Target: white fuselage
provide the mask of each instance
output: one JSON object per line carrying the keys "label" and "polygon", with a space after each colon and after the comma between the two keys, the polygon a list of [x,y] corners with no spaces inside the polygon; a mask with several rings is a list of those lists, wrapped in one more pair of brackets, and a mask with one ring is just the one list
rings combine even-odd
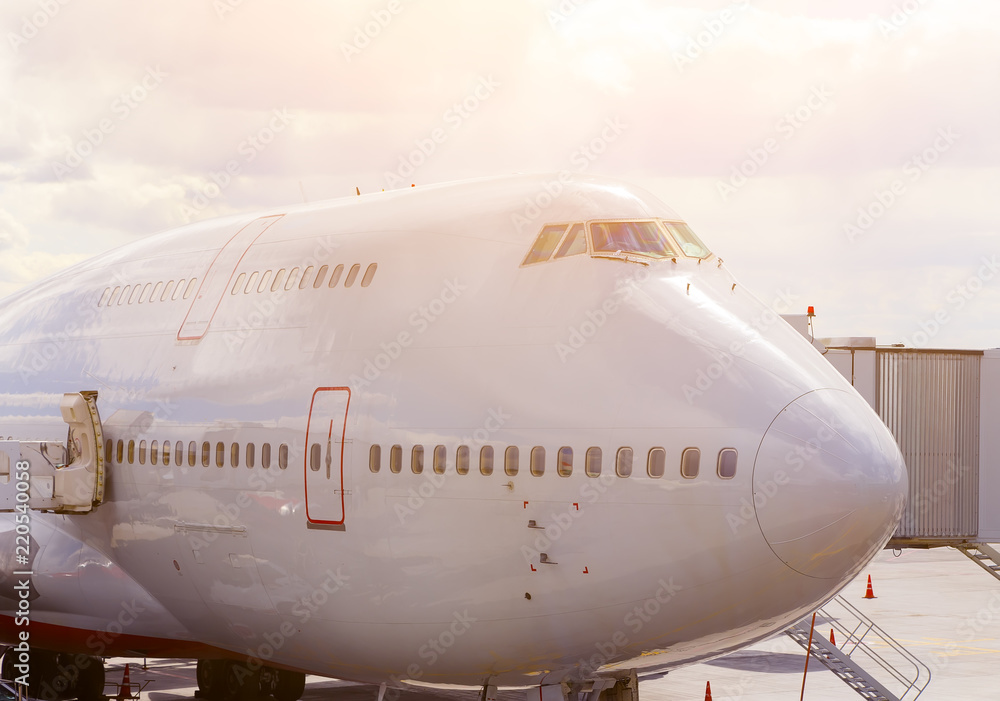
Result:
{"label": "white fuselage", "polygon": [[[831,597],[883,547],[900,513],[907,477],[892,437],[866,404],[817,351],[739,284],[716,257],[634,261],[578,255],[534,265],[520,265],[541,227],[550,222],[677,217],[654,198],[615,182],[523,176],[385,193],[201,223],[144,239],[51,277],[0,302],[0,439],[62,440],[67,432],[57,410],[61,393],[95,389],[110,452],[105,502],[87,515],[33,514],[33,622],[46,625],[50,642],[93,654],[184,654],[204,656],[199,646],[312,673],[369,681],[535,685],[617,668],[671,667],[718,655],[769,636]],[[686,448],[700,448],[700,471],[694,479],[681,476],[681,455]],[[720,450],[736,450],[736,475],[724,480],[716,471]],[[286,282],[310,268],[327,267],[321,287]],[[168,282],[195,278],[190,294],[162,294]],[[620,448],[632,448],[631,475],[615,472]],[[662,448],[664,474],[649,476],[650,452]],[[586,454],[600,447],[600,476],[588,476]],[[544,475],[531,474],[532,449],[544,448]],[[482,448],[493,447],[493,474],[480,473]],[[505,474],[505,453],[518,448],[519,472]],[[14,598],[4,598],[4,634],[9,637]],[[467,446],[469,474],[455,471],[460,446]],[[444,446],[444,475],[434,473],[436,446]],[[414,446],[423,447],[423,472],[413,474]],[[562,186],[559,197],[539,197],[553,181]],[[391,471],[393,446],[399,446],[401,472]],[[379,472],[371,471],[372,446],[379,446]],[[337,265],[344,266],[334,288],[327,283]]]}

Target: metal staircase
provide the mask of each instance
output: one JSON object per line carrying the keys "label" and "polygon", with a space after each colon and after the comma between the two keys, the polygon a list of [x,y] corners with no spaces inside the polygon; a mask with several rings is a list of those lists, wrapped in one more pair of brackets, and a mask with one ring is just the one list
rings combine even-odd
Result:
{"label": "metal staircase", "polygon": [[[872,701],[914,701],[930,683],[931,673],[929,668],[845,599],[839,595],[817,611],[817,627],[813,634],[811,648],[809,644],[811,618],[804,618],[784,632],[863,698]],[[841,645],[833,645],[819,630],[822,621],[823,630],[832,626]]]}
{"label": "metal staircase", "polygon": [[1000,580],[1000,552],[990,545],[985,543],[969,543],[953,546],[958,550],[964,554],[970,559],[999,580]]}

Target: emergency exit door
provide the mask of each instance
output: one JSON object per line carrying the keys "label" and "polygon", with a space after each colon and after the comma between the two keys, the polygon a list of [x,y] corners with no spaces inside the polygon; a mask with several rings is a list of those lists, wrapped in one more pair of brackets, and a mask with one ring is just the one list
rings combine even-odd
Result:
{"label": "emergency exit door", "polygon": [[306,512],[308,523],[334,525],[344,524],[345,517],[344,500],[344,469],[346,421],[350,398],[350,389],[345,387],[327,387],[316,389],[312,397],[308,421],[304,462],[305,480]]}

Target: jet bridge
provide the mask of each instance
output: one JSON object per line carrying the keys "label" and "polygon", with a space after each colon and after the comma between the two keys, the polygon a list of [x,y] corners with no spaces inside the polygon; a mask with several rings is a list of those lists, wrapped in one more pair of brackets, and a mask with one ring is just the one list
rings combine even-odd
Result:
{"label": "jet bridge", "polygon": [[12,512],[25,505],[32,510],[49,511],[60,513],[86,513],[99,506],[104,497],[105,479],[102,427],[97,407],[97,391],[64,394],[60,404],[61,415],[68,427],[67,442],[41,441],[0,441],[0,512]]}

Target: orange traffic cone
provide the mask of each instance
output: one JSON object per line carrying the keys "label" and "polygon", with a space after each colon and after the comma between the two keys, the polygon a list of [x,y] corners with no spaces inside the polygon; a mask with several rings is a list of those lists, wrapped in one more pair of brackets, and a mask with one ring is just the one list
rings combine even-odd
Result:
{"label": "orange traffic cone", "polygon": [[126,663],[118,695],[116,699],[120,701],[124,701],[126,699],[132,699],[131,691],[130,674],[129,663]]}
{"label": "orange traffic cone", "polygon": [[871,599],[878,598],[874,594],[872,584],[871,575],[868,576],[867,588],[866,592],[863,598],[867,599]]}
{"label": "orange traffic cone", "polygon": [[831,628],[830,635],[830,643],[835,646],[836,646],[836,642],[834,633],[834,629]]}
{"label": "orange traffic cone", "polygon": [[710,682],[706,681],[706,688],[705,697],[704,701],[713,701],[712,699],[712,695],[711,691]]}

